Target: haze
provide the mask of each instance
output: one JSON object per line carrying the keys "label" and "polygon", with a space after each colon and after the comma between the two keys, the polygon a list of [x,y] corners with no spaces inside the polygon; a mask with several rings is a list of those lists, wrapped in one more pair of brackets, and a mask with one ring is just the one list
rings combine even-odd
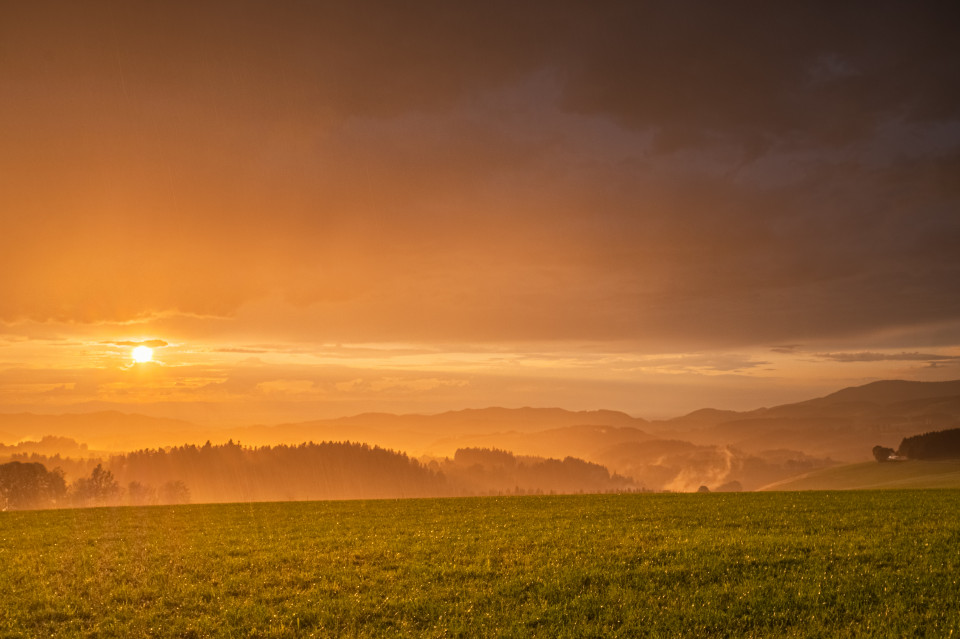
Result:
{"label": "haze", "polygon": [[[0,412],[66,413],[111,409],[208,425],[239,425],[327,418],[366,412],[427,413],[491,406],[618,410],[645,419],[675,416],[706,406],[743,410],[802,400],[878,379],[940,381],[960,378],[960,74],[957,11],[939,3],[507,3],[7,2],[0,10]],[[152,347],[152,361],[133,362],[132,348]]]}

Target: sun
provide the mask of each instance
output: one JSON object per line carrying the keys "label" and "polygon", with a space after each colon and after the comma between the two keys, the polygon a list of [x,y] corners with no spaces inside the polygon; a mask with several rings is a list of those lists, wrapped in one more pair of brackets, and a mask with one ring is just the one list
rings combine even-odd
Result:
{"label": "sun", "polygon": [[152,361],[153,355],[153,349],[143,345],[133,348],[131,355],[134,361],[138,363],[143,363]]}

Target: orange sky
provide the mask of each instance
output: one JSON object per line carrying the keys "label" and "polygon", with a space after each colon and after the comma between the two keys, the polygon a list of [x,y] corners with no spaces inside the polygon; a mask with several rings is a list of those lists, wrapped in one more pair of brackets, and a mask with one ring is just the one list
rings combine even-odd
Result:
{"label": "orange sky", "polygon": [[[110,408],[220,422],[269,422],[376,411],[425,412],[490,405],[620,409],[644,417],[675,415],[704,406],[750,408],[806,398],[879,378],[935,380],[960,378],[960,73],[956,14],[908,4],[715,5],[548,3],[260,3],[36,2],[0,6],[0,412],[55,412]],[[154,363],[132,365],[132,344],[156,340]]]}

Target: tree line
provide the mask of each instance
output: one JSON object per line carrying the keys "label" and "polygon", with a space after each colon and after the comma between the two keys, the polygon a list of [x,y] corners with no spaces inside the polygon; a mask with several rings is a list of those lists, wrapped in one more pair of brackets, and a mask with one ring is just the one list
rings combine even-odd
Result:
{"label": "tree line", "polygon": [[911,459],[926,460],[960,459],[960,428],[931,432],[904,438],[899,447],[897,455]]}
{"label": "tree line", "polygon": [[58,467],[50,470],[40,462],[11,461],[0,465],[0,510],[13,510],[114,505],[128,504],[133,505],[186,503],[190,501],[189,489],[180,481],[167,481],[158,488],[134,481],[123,487],[115,478],[112,472],[103,468],[102,464],[97,464],[88,476],[80,477],[68,485],[62,469]]}
{"label": "tree line", "polygon": [[232,441],[222,444],[187,445],[162,449],[145,449],[98,459],[49,458],[33,453],[0,467],[9,467],[0,478],[0,489],[5,496],[0,509],[129,504],[133,505],[196,502],[221,502],[436,497],[489,494],[603,492],[634,490],[638,488],[631,479],[611,473],[603,466],[570,457],[562,460],[515,456],[507,451],[474,448],[458,450],[454,457],[419,462],[402,453],[360,443],[332,442],[250,447]]}
{"label": "tree line", "polygon": [[604,466],[568,456],[562,460],[522,456],[517,456],[508,451],[492,448],[464,448],[456,451],[453,459],[446,459],[430,464],[450,478],[452,482],[463,490],[479,494],[512,493],[516,494],[546,492],[554,493],[607,492],[633,490],[637,488],[633,479],[612,473]]}
{"label": "tree line", "polygon": [[929,432],[904,438],[901,442],[897,450],[877,445],[873,449],[873,454],[877,461],[884,462],[904,459],[923,460],[937,460],[960,459],[960,429],[949,429],[940,431]]}

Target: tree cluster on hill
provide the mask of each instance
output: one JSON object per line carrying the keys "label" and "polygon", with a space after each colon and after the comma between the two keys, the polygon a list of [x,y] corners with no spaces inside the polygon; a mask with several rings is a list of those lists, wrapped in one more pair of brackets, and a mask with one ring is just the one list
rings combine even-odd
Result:
{"label": "tree cluster on hill", "polygon": [[[639,489],[631,479],[611,473],[603,466],[570,457],[561,460],[517,456],[505,451],[486,449],[462,449],[452,458],[422,463],[401,453],[357,443],[306,443],[295,446],[244,447],[231,441],[226,444],[149,449],[111,456],[106,460],[74,460],[30,455],[31,464],[40,468],[58,462],[74,480],[58,498],[35,507],[173,503],[388,498],[494,494],[604,492]],[[65,472],[58,467],[57,474],[62,480]]]}
{"label": "tree cluster on hill", "polygon": [[65,475],[77,479],[54,498],[34,497],[36,490],[24,492],[25,480],[10,485],[10,492],[23,496],[5,500],[11,504],[7,508],[71,506],[175,504],[192,501],[217,502],[442,496],[453,493],[444,477],[402,454],[361,444],[331,443],[252,448],[245,448],[232,441],[222,445],[189,445],[164,449],[147,449],[112,456],[107,459],[75,459],[19,453],[11,464],[36,469],[57,468],[56,474],[62,481]]}
{"label": "tree cluster on hill", "polygon": [[69,506],[77,507],[131,504],[136,505],[189,503],[190,492],[182,481],[169,481],[157,488],[132,481],[125,490],[111,472],[98,463],[88,476],[81,476],[68,485],[62,469],[58,467],[50,471],[43,463],[12,461],[0,465],[0,510],[16,510],[54,508]]}
{"label": "tree cluster on hill", "polygon": [[90,474],[97,464],[102,464],[104,460],[98,457],[64,457],[60,453],[52,455],[33,452],[29,453],[19,452],[0,459],[0,463],[16,461],[24,463],[39,463],[51,470],[59,468],[68,480],[75,479]]}
{"label": "tree cluster on hill", "polygon": [[0,510],[12,510],[46,508],[62,505],[67,492],[67,486],[62,472],[58,469],[49,472],[43,464],[14,461],[0,465]]}
{"label": "tree cluster on hill", "polygon": [[47,455],[58,454],[64,454],[74,457],[86,457],[89,452],[87,444],[79,443],[72,438],[48,435],[43,437],[38,441],[24,441],[11,445],[0,443],[0,459],[10,456],[35,453]]}
{"label": "tree cluster on hill", "polygon": [[437,466],[460,490],[469,493],[522,493],[545,492],[564,493],[587,492],[603,492],[638,489],[630,478],[610,473],[604,466],[568,456],[562,460],[533,457],[518,457],[509,452],[497,449],[479,448],[458,449],[453,458],[435,462]]}
{"label": "tree cluster on hill", "polygon": [[188,486],[194,501],[209,502],[389,498],[434,496],[450,494],[444,478],[401,453],[357,443],[306,443],[295,446],[280,445],[249,448],[231,441],[221,445],[189,445],[164,449],[146,449],[111,457],[106,464],[121,482],[142,482],[159,486],[176,479]]}
{"label": "tree cluster on hill", "polygon": [[871,450],[876,461],[883,463],[893,460],[896,455],[896,451],[894,449],[878,445]]}
{"label": "tree cluster on hill", "polygon": [[899,446],[898,455],[909,459],[920,460],[931,460],[960,459],[960,428],[931,432],[904,438]]}

